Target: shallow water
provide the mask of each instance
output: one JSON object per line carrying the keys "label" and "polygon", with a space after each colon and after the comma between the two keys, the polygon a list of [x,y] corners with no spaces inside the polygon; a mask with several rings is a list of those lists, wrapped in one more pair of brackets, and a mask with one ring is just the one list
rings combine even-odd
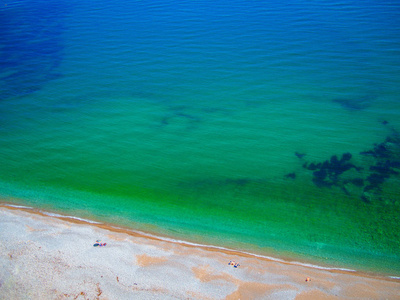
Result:
{"label": "shallow water", "polygon": [[335,1],[281,3],[272,1],[252,3],[241,1],[172,4],[164,1],[96,3],[75,2],[13,1],[0,9],[1,50],[5,58],[0,73],[0,191],[3,196],[18,198],[18,203],[151,231],[179,238],[260,253],[269,253],[331,265],[399,275],[400,223],[399,175],[400,151],[399,94],[400,6],[396,3],[372,1],[363,4]]}

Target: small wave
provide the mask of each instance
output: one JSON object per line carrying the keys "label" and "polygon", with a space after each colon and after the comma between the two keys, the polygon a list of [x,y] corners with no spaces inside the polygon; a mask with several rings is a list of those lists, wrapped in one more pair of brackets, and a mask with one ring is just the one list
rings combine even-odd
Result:
{"label": "small wave", "polygon": [[194,246],[202,248],[209,248],[238,253],[260,258],[266,259],[272,261],[284,263],[288,263],[307,267],[312,268],[326,270],[332,270],[350,272],[356,272],[356,270],[344,268],[329,267],[325,267],[317,265],[305,263],[294,261],[288,261],[274,257],[257,254],[249,252],[232,249],[227,248],[213,245],[200,244],[191,242],[164,237],[154,235],[141,232],[140,233],[147,236],[152,237],[165,241],[187,245]]}
{"label": "small wave", "polygon": [[327,270],[332,270],[348,272],[356,272],[356,270],[344,268],[330,267],[326,267],[312,264],[304,263],[296,261],[288,261],[281,259],[273,257],[262,255],[252,253],[248,252],[238,251],[238,252],[256,257],[267,259],[273,261],[284,263],[290,263],[290,264],[302,266],[316,269]]}
{"label": "small wave", "polygon": [[[344,268],[331,267],[327,267],[306,263],[295,261],[288,261],[274,257],[247,252],[213,245],[201,244],[178,239],[175,239],[156,235],[138,230],[128,229],[130,231],[141,235],[146,237],[153,238],[163,241],[175,243],[183,245],[192,246],[206,249],[210,248],[230,252],[235,252],[237,253],[260,258],[282,263],[288,263],[305,267],[323,270],[339,271],[348,272],[357,272],[356,270]],[[71,219],[73,219],[93,224],[103,224],[100,222],[86,219],[73,216],[69,216],[43,211],[40,212],[43,214],[52,217]],[[21,206],[15,205],[6,205],[18,208],[22,208],[33,209],[32,207]],[[123,228],[116,226],[109,226],[115,229],[127,230],[127,228]],[[400,280],[400,277],[390,276],[388,277],[392,279]]]}
{"label": "small wave", "polygon": [[[70,219],[74,219],[82,221],[89,223],[96,224],[102,224],[99,222],[87,219],[85,219],[73,216],[63,215],[55,213],[47,212],[48,211],[39,210],[41,214],[52,217],[65,218]],[[35,208],[27,206],[18,205],[10,204],[4,204],[5,207],[21,208],[24,209],[35,210]]]}
{"label": "small wave", "polygon": [[33,209],[33,207],[24,206],[20,205],[6,204],[3,206],[9,207],[20,208],[29,209]]}
{"label": "small wave", "polygon": [[70,219],[74,219],[85,222],[95,224],[100,224],[102,223],[98,222],[91,220],[81,218],[73,216],[68,216],[55,213],[48,212],[42,211],[41,212],[42,214],[53,217],[62,218]]}
{"label": "small wave", "polygon": [[74,219],[90,223],[95,224],[101,224],[101,222],[99,222],[91,220],[81,218],[77,217],[69,216],[64,216],[62,217]]}
{"label": "small wave", "polygon": [[[203,248],[209,248],[221,250],[223,251],[234,252],[241,254],[247,255],[260,258],[282,263],[289,263],[295,265],[303,266],[305,267],[323,270],[339,271],[348,272],[358,272],[354,269],[331,267],[327,267],[311,264],[294,261],[288,261],[274,257],[257,254],[249,252],[232,249],[219,246],[202,244],[196,243],[165,237],[155,235],[147,233],[141,231],[131,230],[134,232],[139,233],[144,236],[155,238],[159,240],[176,243],[183,245],[193,246]],[[116,228],[120,227],[113,227]]]}
{"label": "small wave", "polygon": [[274,257],[263,255],[253,253],[244,251],[236,250],[218,246],[201,244],[168,238],[164,237],[156,236],[149,234],[145,234],[145,235],[154,237],[163,240],[181,244],[186,245],[194,246],[204,248],[209,248],[238,253],[260,258],[282,263],[290,263],[290,264],[302,266],[316,269],[337,271],[352,272],[357,272],[356,270],[344,268],[331,267],[327,267],[311,264],[294,261],[288,261]]}
{"label": "small wave", "polygon": [[389,278],[393,279],[400,280],[400,277],[396,276],[389,276]]}
{"label": "small wave", "polygon": [[356,270],[344,268],[330,267],[325,267],[317,265],[304,263],[298,262],[290,262],[290,263],[307,267],[324,270],[332,270],[348,272],[357,272]]}

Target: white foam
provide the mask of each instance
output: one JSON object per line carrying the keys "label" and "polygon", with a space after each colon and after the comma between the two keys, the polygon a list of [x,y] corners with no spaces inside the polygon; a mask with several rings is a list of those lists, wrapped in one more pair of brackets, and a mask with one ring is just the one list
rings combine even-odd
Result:
{"label": "white foam", "polygon": [[17,208],[32,209],[34,208],[31,207],[19,205],[7,204],[6,204],[5,205],[5,206]]}
{"label": "white foam", "polygon": [[333,270],[349,272],[356,272],[356,270],[344,268],[329,267],[325,267],[317,265],[298,262],[296,261],[285,261],[285,260],[269,256],[262,255],[244,251],[236,250],[218,246],[201,244],[180,240],[164,237],[157,236],[141,232],[141,234],[151,237],[154,237],[158,239],[171,242],[176,243],[204,248],[211,248],[225,251],[229,251],[236,252],[240,253],[273,261],[284,263],[288,263],[307,267],[312,268],[324,270]]}
{"label": "white foam", "polygon": [[45,212],[46,211],[41,211],[42,214],[53,217],[61,218],[74,219],[89,223],[96,224],[100,224],[102,223],[90,220],[77,217],[73,216],[68,216],[55,213]]}
{"label": "white foam", "polygon": [[[139,231],[131,230],[144,236],[155,238],[160,240],[169,242],[176,243],[183,245],[193,246],[201,248],[209,248],[216,249],[224,251],[235,252],[255,257],[266,259],[272,261],[283,263],[288,263],[296,265],[303,266],[310,268],[318,269],[323,270],[331,270],[349,272],[357,272],[356,270],[344,268],[331,267],[327,267],[311,264],[294,261],[285,261],[285,260],[269,256],[262,255],[249,252],[231,249],[219,246],[212,245],[208,245],[196,243],[165,237],[155,235]],[[120,229],[122,228],[116,227],[112,227],[115,228]]]}
{"label": "white foam", "polygon": [[91,220],[81,218],[77,217],[69,216],[63,216],[67,218],[75,219],[86,222],[94,224],[101,224],[101,222],[99,222]]}
{"label": "white foam", "polygon": [[[53,217],[62,218],[74,219],[82,221],[89,223],[96,224],[100,224],[102,223],[98,222],[92,220],[80,218],[79,217],[63,215],[40,210],[41,213],[45,215]],[[5,204],[5,206],[10,207],[27,209],[34,210],[34,209],[35,208],[26,206],[10,204]]]}
{"label": "white foam", "polygon": [[389,276],[389,278],[393,279],[400,280],[400,277],[394,276]]}
{"label": "white foam", "polygon": [[44,211],[41,211],[42,214],[53,217],[67,217],[56,213],[52,213]]}
{"label": "white foam", "polygon": [[[225,251],[241,253],[247,255],[261,258],[273,261],[284,263],[288,263],[305,267],[323,270],[332,270],[348,272],[356,272],[356,270],[344,268],[328,267],[305,263],[294,261],[286,261],[282,259],[277,258],[238,250],[231,249],[219,246],[202,244],[181,240],[160,236],[155,235],[148,233],[131,229],[131,231],[147,237],[154,238],[160,240],[179,244],[184,245],[193,246],[201,248],[210,248]],[[61,215],[56,213],[52,213],[44,211],[41,211],[43,214],[54,217],[63,218],[67,218],[74,219],[93,224],[102,224],[102,223],[94,221],[73,216],[69,216]],[[19,208],[23,208],[34,209],[31,207],[19,206],[15,205],[7,205]],[[126,228],[122,228],[115,226],[110,227],[117,229],[122,229],[126,230]],[[400,279],[399,277],[390,276],[390,278],[395,279]]]}
{"label": "white foam", "polygon": [[349,272],[356,272],[356,270],[344,268],[329,267],[325,267],[317,265],[304,263],[298,262],[291,262],[289,263],[303,266],[317,269],[326,270],[333,270]]}

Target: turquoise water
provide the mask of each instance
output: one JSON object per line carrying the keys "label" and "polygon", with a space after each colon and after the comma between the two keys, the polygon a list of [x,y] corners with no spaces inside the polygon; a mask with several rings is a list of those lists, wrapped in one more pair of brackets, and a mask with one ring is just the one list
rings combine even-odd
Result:
{"label": "turquoise water", "polygon": [[0,52],[2,56],[0,76],[0,194],[7,201],[148,231],[181,239],[338,267],[400,275],[400,195],[399,191],[400,153],[400,4],[388,1],[345,2],[337,1],[294,1],[291,5],[275,1],[205,1],[201,2],[131,1],[98,2],[70,1],[11,1],[0,8]]}

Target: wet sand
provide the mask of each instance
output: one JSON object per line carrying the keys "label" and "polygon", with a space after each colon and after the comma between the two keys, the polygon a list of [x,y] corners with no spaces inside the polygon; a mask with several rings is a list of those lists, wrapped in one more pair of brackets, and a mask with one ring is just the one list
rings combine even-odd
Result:
{"label": "wet sand", "polygon": [[[185,244],[127,230],[119,229],[102,224],[92,224],[84,221],[46,215],[34,210],[0,205],[0,299],[297,299],[400,299],[400,280],[354,272],[318,269],[293,263],[276,261],[228,250]],[[104,247],[92,247],[96,240],[108,244]],[[227,263],[231,260],[241,264],[237,269]],[[307,282],[307,276],[312,280]]]}

